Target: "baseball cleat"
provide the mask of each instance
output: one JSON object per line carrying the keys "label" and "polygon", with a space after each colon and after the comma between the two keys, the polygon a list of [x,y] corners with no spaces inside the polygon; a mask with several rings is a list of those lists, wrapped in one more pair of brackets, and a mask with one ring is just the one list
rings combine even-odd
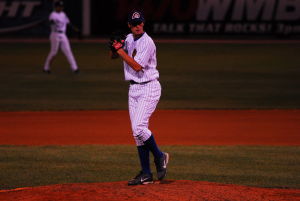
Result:
{"label": "baseball cleat", "polygon": [[141,171],[137,176],[132,179],[128,181],[128,185],[141,185],[152,184],[153,182],[153,178],[152,174],[145,174]]}
{"label": "baseball cleat", "polygon": [[77,69],[72,72],[75,74],[79,74],[80,70],[79,72],[79,69]]}
{"label": "baseball cleat", "polygon": [[52,72],[49,70],[43,70],[44,73],[49,74]]}
{"label": "baseball cleat", "polygon": [[158,180],[163,180],[167,173],[167,165],[169,161],[169,154],[164,152],[162,157],[158,160],[155,160],[155,162],[157,173]]}

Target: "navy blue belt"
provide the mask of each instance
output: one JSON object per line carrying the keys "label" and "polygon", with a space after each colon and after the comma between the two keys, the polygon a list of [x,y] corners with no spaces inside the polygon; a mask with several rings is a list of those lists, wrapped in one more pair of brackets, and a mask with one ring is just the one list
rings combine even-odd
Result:
{"label": "navy blue belt", "polygon": [[152,81],[153,80],[142,82],[135,82],[134,80],[130,80],[129,83],[132,84],[146,84]]}
{"label": "navy blue belt", "polygon": [[62,31],[54,31],[57,33],[65,33]]}

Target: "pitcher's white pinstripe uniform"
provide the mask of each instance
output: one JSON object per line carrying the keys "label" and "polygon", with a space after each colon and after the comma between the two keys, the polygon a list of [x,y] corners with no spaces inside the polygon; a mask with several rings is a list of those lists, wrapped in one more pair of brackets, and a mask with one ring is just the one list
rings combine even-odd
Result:
{"label": "pitcher's white pinstripe uniform", "polygon": [[125,41],[125,51],[138,63],[143,67],[143,70],[137,72],[130,67],[125,61],[124,66],[125,80],[131,81],[129,88],[129,110],[133,135],[137,146],[142,146],[146,140],[150,137],[152,133],[148,128],[149,124],[149,119],[156,107],[159,101],[161,94],[161,86],[158,80],[159,76],[159,72],[156,68],[157,64],[156,55],[156,47],[152,39],[145,33],[141,37],[135,40],[132,34],[128,35]]}
{"label": "pitcher's white pinstripe uniform", "polygon": [[130,83],[128,96],[129,110],[130,117],[133,135],[137,146],[138,155],[141,167],[141,171],[133,178],[128,181],[128,186],[147,184],[153,183],[153,176],[150,165],[150,153],[152,153],[154,158],[154,163],[156,168],[158,180],[162,180],[165,178],[167,171],[167,166],[169,159],[169,154],[161,151],[156,142],[153,134],[149,129],[149,119],[155,110],[161,95],[161,86],[158,80],[159,76],[159,73],[157,69],[156,47],[152,39],[144,30],[144,25],[145,19],[143,13],[137,10],[134,10],[129,13],[127,21],[131,34],[127,35],[125,42],[118,37],[113,37],[109,43],[111,51],[110,55],[112,59],[120,57],[124,60],[124,69],[125,79]]}

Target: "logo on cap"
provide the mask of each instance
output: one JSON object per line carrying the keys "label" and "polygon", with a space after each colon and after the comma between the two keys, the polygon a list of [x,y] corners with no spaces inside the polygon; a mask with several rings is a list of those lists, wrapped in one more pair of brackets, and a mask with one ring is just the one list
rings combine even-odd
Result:
{"label": "logo on cap", "polygon": [[138,12],[134,12],[132,16],[132,19],[139,19],[140,18],[140,14]]}

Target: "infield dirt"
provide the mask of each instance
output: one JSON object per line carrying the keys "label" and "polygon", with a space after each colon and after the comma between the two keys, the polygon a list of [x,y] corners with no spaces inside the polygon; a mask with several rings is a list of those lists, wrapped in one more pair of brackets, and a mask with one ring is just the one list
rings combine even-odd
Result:
{"label": "infield dirt", "polygon": [[[300,110],[160,110],[155,113],[150,121],[150,128],[161,145],[300,145]],[[0,144],[15,145],[50,145],[55,144],[59,145],[94,144],[135,144],[130,129],[130,124],[128,111],[65,111],[63,112],[0,112],[0,127],[1,131],[0,140]]]}

